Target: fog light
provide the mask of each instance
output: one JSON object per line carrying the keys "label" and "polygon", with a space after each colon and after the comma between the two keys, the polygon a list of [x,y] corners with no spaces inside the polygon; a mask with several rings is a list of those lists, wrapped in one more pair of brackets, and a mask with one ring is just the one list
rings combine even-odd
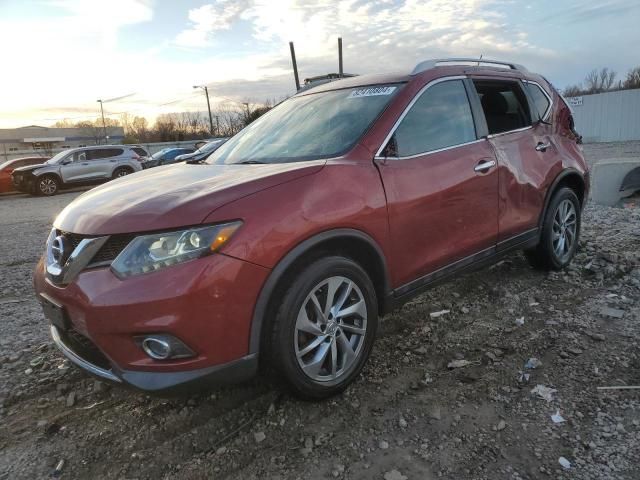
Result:
{"label": "fog light", "polygon": [[145,353],[150,357],[156,360],[163,360],[194,357],[195,353],[181,341],[172,335],[164,334],[154,334],[140,337],[136,339]]}

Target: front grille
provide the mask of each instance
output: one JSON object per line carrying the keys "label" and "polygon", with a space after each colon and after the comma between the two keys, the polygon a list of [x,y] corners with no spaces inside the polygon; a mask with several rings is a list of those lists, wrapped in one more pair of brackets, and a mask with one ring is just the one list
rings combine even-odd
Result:
{"label": "front grille", "polygon": [[[94,256],[90,261],[88,265],[90,267],[99,264],[111,263],[133,239],[136,235],[128,234],[116,234],[110,236],[108,240]],[[78,246],[81,241],[86,238],[94,238],[93,236],[83,235],[72,233],[70,232],[58,231],[58,235],[63,235],[70,243],[74,249]]]}
{"label": "front grille", "polygon": [[65,344],[80,357],[86,361],[103,369],[108,370],[111,368],[110,362],[91,340],[73,329],[70,329],[60,334]]}

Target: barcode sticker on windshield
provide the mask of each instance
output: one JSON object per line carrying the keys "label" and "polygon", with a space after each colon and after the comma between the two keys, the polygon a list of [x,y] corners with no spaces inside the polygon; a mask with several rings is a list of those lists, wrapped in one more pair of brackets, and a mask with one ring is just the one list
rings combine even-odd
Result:
{"label": "barcode sticker on windshield", "polygon": [[356,98],[373,96],[388,95],[392,94],[396,88],[395,86],[386,86],[382,87],[373,87],[360,89],[352,91],[350,95],[346,98]]}

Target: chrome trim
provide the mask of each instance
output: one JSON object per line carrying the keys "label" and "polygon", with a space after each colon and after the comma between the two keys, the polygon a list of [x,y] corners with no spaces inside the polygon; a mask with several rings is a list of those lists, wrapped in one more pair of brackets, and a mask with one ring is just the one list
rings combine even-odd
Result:
{"label": "chrome trim", "polygon": [[410,157],[384,157],[381,155],[382,151],[408,112],[427,89],[434,85],[445,81],[458,80],[463,80],[468,77],[465,75],[457,75],[455,76],[443,77],[433,80],[422,87],[403,111],[392,127],[374,156],[377,159],[392,159],[411,158],[415,157],[423,154],[417,154]]}
{"label": "chrome trim", "polygon": [[545,122],[551,112],[553,107],[553,99],[546,90],[541,84],[535,81],[523,79],[522,80],[523,83],[529,83],[538,86],[543,93],[547,98],[549,102],[549,105],[547,109],[542,117],[541,117]]}
{"label": "chrome trim", "polygon": [[377,156],[373,158],[376,160],[391,160],[391,161],[412,159],[415,158],[433,154],[465,146],[485,141],[486,140],[482,138],[476,140],[464,143],[429,151],[409,156],[397,157],[385,157]]}
{"label": "chrome trim", "polygon": [[64,343],[56,327],[52,325],[50,330],[52,338],[55,344],[70,361],[79,367],[97,376],[115,382],[120,383],[123,381],[110,371],[99,367],[85,360],[78,355]]}
{"label": "chrome trim", "polygon": [[545,151],[553,145],[549,142],[547,143],[539,143],[535,146],[535,150],[540,152],[544,152]]}
{"label": "chrome trim", "polygon": [[482,67],[505,68],[512,70],[523,72],[529,71],[523,66],[515,63],[481,58],[457,57],[453,57],[451,58],[430,59],[421,62],[416,65],[410,75],[415,75],[424,71],[440,66],[448,66],[446,65],[437,65],[440,64],[455,64],[472,67]]}
{"label": "chrome trim", "polygon": [[[53,254],[53,242],[59,237],[53,237],[56,231],[52,229],[47,245],[47,256],[46,269],[48,276],[53,283],[65,285],[69,283],[88,265],[91,260],[104,244],[108,240],[109,236],[104,236],[86,239],[82,240],[69,256],[64,265],[60,265]],[[60,258],[65,257],[62,251]]]}
{"label": "chrome trim", "polygon": [[494,160],[488,160],[490,161],[485,161],[475,166],[474,169],[475,172],[484,172],[488,170],[496,165],[496,161]]}
{"label": "chrome trim", "polygon": [[531,125],[517,129],[497,133],[493,134],[489,134],[486,138],[489,139],[501,136],[508,134],[525,131],[534,128],[532,127],[534,126]]}

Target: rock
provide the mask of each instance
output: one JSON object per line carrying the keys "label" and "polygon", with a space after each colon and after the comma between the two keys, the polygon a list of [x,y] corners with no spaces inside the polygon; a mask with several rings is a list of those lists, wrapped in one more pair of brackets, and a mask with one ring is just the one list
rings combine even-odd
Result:
{"label": "rock", "polygon": [[565,469],[570,469],[571,467],[571,463],[564,457],[559,457],[558,463]]}
{"label": "rock", "polygon": [[525,322],[525,317],[520,317],[515,320],[515,324],[518,326],[523,326]]}
{"label": "rock", "polygon": [[384,474],[384,480],[407,480],[407,477],[397,470],[393,470],[389,471]]}
{"label": "rock", "polygon": [[227,447],[223,446],[216,450],[216,454],[218,455],[222,455],[227,452]]}
{"label": "rock", "polygon": [[52,474],[52,476],[56,478],[60,476],[65,465],[65,460],[63,459],[61,459],[57,464]]}
{"label": "rock", "polygon": [[258,432],[254,434],[254,438],[256,443],[260,443],[266,439],[266,436],[264,432]]}
{"label": "rock", "polygon": [[570,347],[566,349],[569,354],[576,355],[576,356],[581,354],[584,352],[580,349],[575,347]]}
{"label": "rock", "polygon": [[76,399],[76,393],[75,391],[71,391],[68,395],[66,399],[66,406],[69,407],[69,408],[74,406]]}
{"label": "rock", "polygon": [[389,448],[389,445],[387,441],[381,440],[379,443],[379,448],[385,450]]}
{"label": "rock", "polygon": [[434,407],[432,411],[429,414],[430,418],[437,420],[441,420],[441,411],[440,407]]}
{"label": "rock", "polygon": [[497,431],[501,431],[505,429],[506,427],[506,423],[504,420],[500,420],[496,428]]}
{"label": "rock", "polygon": [[95,380],[93,386],[93,392],[96,393],[100,393],[104,391],[105,391],[106,388],[104,383],[97,380]]}
{"label": "rock", "polygon": [[561,358],[566,359],[570,357],[570,356],[567,352],[563,351],[561,351],[560,350],[559,355]]}
{"label": "rock", "polygon": [[609,317],[619,319],[623,317],[625,312],[622,310],[614,308],[608,307],[604,307],[600,310],[600,314],[606,317]]}
{"label": "rock", "polygon": [[345,470],[345,466],[341,464],[337,464],[333,470],[332,473],[333,476],[336,477],[340,476]]}
{"label": "rock", "polygon": [[473,363],[467,360],[462,359],[458,360],[453,360],[446,366],[450,369],[463,368],[472,364]]}
{"label": "rock", "polygon": [[405,419],[401,416],[399,418],[399,427],[405,429],[408,425]]}
{"label": "rock", "polygon": [[589,337],[595,341],[604,341],[607,339],[606,338],[603,334],[592,332],[586,332],[586,333]]}

